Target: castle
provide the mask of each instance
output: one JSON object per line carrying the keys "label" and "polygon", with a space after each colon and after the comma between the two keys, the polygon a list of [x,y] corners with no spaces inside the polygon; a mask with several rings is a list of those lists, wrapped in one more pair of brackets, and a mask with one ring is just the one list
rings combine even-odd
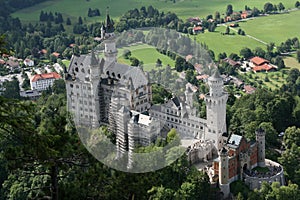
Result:
{"label": "castle", "polygon": [[[265,138],[263,130],[257,133],[257,140],[251,144],[244,137],[236,135],[227,136],[226,117],[226,103],[229,95],[223,90],[223,81],[217,69],[208,79],[209,93],[205,96],[207,119],[196,117],[193,106],[193,92],[187,87],[183,97],[174,97],[161,105],[151,105],[152,97],[152,92],[149,74],[144,72],[141,68],[128,66],[117,62],[117,53],[113,23],[107,14],[106,23],[101,29],[101,37],[104,44],[104,58],[98,58],[93,51],[87,55],[73,56],[68,70],[65,74],[67,93],[67,105],[70,112],[74,114],[75,124],[79,125],[96,128],[102,125],[107,125],[109,129],[116,137],[116,144],[119,157],[126,152],[131,154],[137,144],[146,146],[152,142],[159,136],[165,136],[162,132],[175,128],[181,137],[183,145],[187,147],[188,160],[192,163],[214,159],[210,175],[218,177],[218,181],[225,198],[229,195],[229,185],[232,181],[243,178],[246,171],[258,166],[265,166]],[[132,167],[132,161],[129,155],[128,168]]]}

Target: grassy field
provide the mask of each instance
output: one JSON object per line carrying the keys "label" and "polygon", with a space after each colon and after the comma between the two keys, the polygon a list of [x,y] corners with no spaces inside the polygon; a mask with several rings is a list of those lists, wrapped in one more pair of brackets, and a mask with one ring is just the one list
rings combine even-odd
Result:
{"label": "grassy field", "polygon": [[155,65],[158,58],[162,61],[162,65],[165,66],[168,64],[173,68],[176,62],[167,56],[160,54],[155,48],[155,47],[145,44],[138,44],[140,45],[136,45],[119,49],[118,50],[118,62],[130,65],[130,63],[131,63],[129,59],[124,59],[123,54],[123,50],[127,49],[131,51],[131,57],[134,57],[141,61],[143,61],[143,69],[146,71],[157,68]]}
{"label": "grassy field", "polygon": [[300,70],[300,63],[296,60],[297,59],[293,56],[289,57],[286,57],[284,60],[285,64],[288,69],[296,68]]}
{"label": "grassy field", "polygon": [[257,19],[241,22],[239,24],[241,29],[245,31],[246,33],[259,39],[267,43],[274,42],[278,46],[281,42],[285,42],[288,38],[299,37],[300,29],[299,21],[300,17],[300,10],[292,12],[286,14],[270,15],[270,16],[255,18]]}
{"label": "grassy field", "polygon": [[[265,17],[259,17],[255,19],[247,21],[239,22],[239,26],[236,30],[240,28],[243,30],[249,35],[259,39],[267,43],[273,42],[278,45],[282,42],[286,41],[288,38],[299,37],[300,29],[298,20],[300,19],[300,10],[292,12],[286,14],[272,15]],[[261,47],[266,50],[266,45],[251,38],[245,36],[241,36],[232,30],[231,29],[231,33],[235,33],[235,35],[222,35],[225,31],[225,26],[217,27],[215,32],[209,32],[207,31],[203,34],[196,35],[197,41],[206,43],[210,49],[214,51],[216,56],[221,52],[226,52],[228,56],[228,54],[237,52],[238,56],[241,49],[247,47],[253,50],[257,47]],[[292,56],[291,58],[284,59],[287,63],[287,66],[295,65],[295,67],[300,66]]]}
{"label": "grassy field", "polygon": [[219,53],[226,52],[228,56],[231,53],[235,53],[239,55],[241,49],[247,47],[251,49],[255,49],[257,47],[263,47],[261,48],[266,49],[265,45],[259,42],[245,36],[238,35],[236,32],[235,35],[223,35],[220,33],[224,33],[226,28],[223,26],[221,26],[216,28],[215,32],[211,32],[205,31],[205,33],[203,34],[198,34],[196,37],[197,41],[208,45],[208,48],[214,51],[216,58]]}
{"label": "grassy field", "polygon": [[[235,11],[239,11],[244,9],[245,5],[252,7],[256,7],[263,10],[263,6],[267,1],[276,4],[282,2],[286,8],[293,8],[296,1],[286,0],[246,0],[212,0],[208,1],[204,0],[176,0],[176,4],[169,0],[50,0],[29,8],[22,9],[13,14],[14,17],[19,17],[24,22],[36,22],[39,18],[40,10],[64,13],[64,17],[69,17],[74,20],[80,16],[85,17],[88,22],[103,20],[105,11],[107,6],[110,7],[109,11],[112,17],[116,19],[127,11],[134,8],[138,8],[151,5],[161,11],[168,11],[175,12],[180,18],[185,19],[192,16],[196,16],[205,17],[210,14],[214,14],[218,10],[222,16],[225,12],[228,4],[232,4]],[[87,14],[88,8],[98,8],[103,15],[100,17],[87,18]]]}
{"label": "grassy field", "polygon": [[[272,89],[272,90],[280,88],[286,81],[287,75],[287,73],[283,73],[283,70],[281,70],[281,71],[265,73],[264,72],[256,73],[249,73],[243,74],[252,82],[256,82],[258,86],[259,85],[263,87]],[[266,81],[266,76],[267,78],[270,81]]]}

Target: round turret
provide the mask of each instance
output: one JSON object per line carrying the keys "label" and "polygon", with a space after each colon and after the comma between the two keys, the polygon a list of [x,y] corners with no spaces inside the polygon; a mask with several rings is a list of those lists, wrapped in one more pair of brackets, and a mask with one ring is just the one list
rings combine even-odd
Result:
{"label": "round turret", "polygon": [[263,167],[265,167],[265,131],[261,128],[260,128],[256,130],[256,134],[257,150],[257,162],[258,166]]}
{"label": "round turret", "polygon": [[230,192],[229,181],[229,177],[228,160],[228,150],[223,147],[219,152],[219,160],[220,158],[219,167],[219,180],[220,188],[223,193],[224,196],[222,197],[226,198],[228,197]]}

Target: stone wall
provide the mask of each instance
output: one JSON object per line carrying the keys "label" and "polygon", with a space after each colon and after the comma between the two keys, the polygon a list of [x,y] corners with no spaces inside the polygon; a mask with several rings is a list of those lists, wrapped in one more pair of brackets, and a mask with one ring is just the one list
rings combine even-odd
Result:
{"label": "stone wall", "polygon": [[249,186],[251,190],[256,189],[260,189],[262,182],[264,182],[264,181],[270,184],[274,182],[279,182],[281,186],[285,184],[284,177],[283,167],[278,163],[268,159],[265,159],[265,163],[267,167],[274,167],[275,169],[279,169],[278,173],[277,170],[275,174],[276,175],[272,175],[268,176],[267,175],[258,177],[259,176],[252,175],[254,176],[250,176],[244,173],[244,182]]}

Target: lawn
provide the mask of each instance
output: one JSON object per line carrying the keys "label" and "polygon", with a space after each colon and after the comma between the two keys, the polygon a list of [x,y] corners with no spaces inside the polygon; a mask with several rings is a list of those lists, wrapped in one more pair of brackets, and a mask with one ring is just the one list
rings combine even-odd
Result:
{"label": "lawn", "polygon": [[285,64],[288,69],[296,68],[300,70],[300,63],[296,60],[295,55],[294,56],[286,57],[284,59]]}
{"label": "lawn", "polygon": [[221,35],[223,34],[220,34],[225,32],[226,27],[222,26],[216,28],[215,32],[211,32],[205,31],[205,33],[203,34],[198,34],[196,37],[197,41],[203,43],[207,44],[209,49],[214,51],[216,57],[217,59],[218,54],[224,52],[226,52],[228,56],[232,53],[240,54],[240,50],[246,47],[251,48],[249,49],[254,49],[257,47],[261,47],[266,50],[266,46],[263,44],[257,41],[252,39],[245,36],[238,35],[235,31],[230,31],[236,35]]}
{"label": "lawn", "polygon": [[[50,0],[28,8],[22,9],[13,14],[13,17],[19,17],[24,22],[36,22],[39,18],[40,10],[58,12],[62,12],[64,17],[69,17],[73,20],[77,20],[80,15],[85,18],[87,22],[103,20],[105,15],[106,7],[109,6],[109,11],[112,17],[116,19],[127,11],[134,8],[138,8],[151,5],[161,11],[170,11],[175,13],[184,20],[192,16],[199,16],[203,18],[210,14],[214,14],[218,10],[222,16],[225,12],[228,4],[232,4],[235,11],[244,10],[245,5],[252,7],[256,7],[263,10],[263,5],[267,2],[278,4],[280,1],[284,4],[286,8],[293,8],[296,1],[280,0],[269,0],[271,1],[251,0],[212,0],[208,1],[204,0],[176,0],[176,4],[169,0]],[[100,17],[87,18],[88,7],[93,9],[98,8],[103,15]]]}
{"label": "lawn", "polygon": [[278,46],[281,42],[285,42],[288,38],[299,37],[300,29],[299,21],[300,17],[300,10],[284,14],[273,15],[262,17],[256,18],[256,19],[243,22],[239,23],[241,29],[245,31],[245,33],[255,37],[267,43],[274,42]]}
{"label": "lawn", "polygon": [[123,54],[123,50],[127,49],[131,51],[131,57],[134,57],[141,61],[143,61],[143,69],[146,71],[157,68],[155,65],[158,58],[162,61],[162,65],[165,66],[169,64],[172,68],[174,67],[175,63],[175,61],[170,58],[169,57],[159,53],[155,48],[155,47],[145,44],[137,44],[139,45],[135,45],[128,47],[124,47],[120,49],[118,49],[118,62],[130,65],[130,60],[128,59],[124,59]]}
{"label": "lawn", "polygon": [[63,59],[62,62],[62,63],[66,65],[66,67],[69,67],[70,63],[70,60]]}
{"label": "lawn", "polygon": [[[263,72],[255,73],[249,72],[243,75],[246,76],[251,82],[255,82],[262,87],[269,88],[273,90],[280,88],[286,81],[287,75],[287,73],[284,73],[284,70],[280,70],[282,71],[272,72],[267,73]],[[266,76],[268,80],[267,82],[266,80]]]}

